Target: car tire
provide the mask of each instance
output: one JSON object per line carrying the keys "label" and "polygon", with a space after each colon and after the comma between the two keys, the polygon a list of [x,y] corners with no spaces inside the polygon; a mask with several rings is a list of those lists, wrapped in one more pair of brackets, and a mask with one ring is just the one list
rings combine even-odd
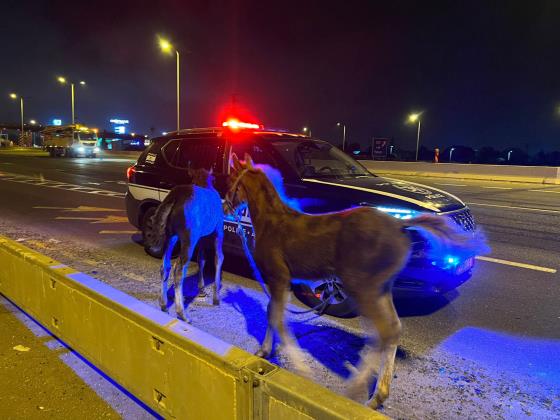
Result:
{"label": "car tire", "polygon": [[[142,217],[141,224],[142,240],[145,252],[149,255],[156,258],[162,258],[164,252],[165,246],[153,247],[146,245],[149,241],[153,234],[152,216],[154,215],[157,208],[157,206],[152,206],[147,209]],[[167,242],[167,238],[165,238],[164,243],[165,245]]]}
{"label": "car tire", "polygon": [[335,277],[309,282],[297,282],[292,285],[292,289],[297,298],[307,305],[312,308],[319,306],[321,303],[325,303],[325,307],[322,313],[341,318],[348,318],[358,316],[357,308],[355,303],[346,293],[340,280]]}

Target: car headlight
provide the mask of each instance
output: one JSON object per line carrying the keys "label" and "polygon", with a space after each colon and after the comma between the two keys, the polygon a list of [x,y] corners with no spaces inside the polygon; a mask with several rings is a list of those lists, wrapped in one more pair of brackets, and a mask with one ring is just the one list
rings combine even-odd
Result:
{"label": "car headlight", "polygon": [[85,152],[85,148],[83,147],[78,147],[78,149],[77,149],[79,153],[83,153]]}
{"label": "car headlight", "polygon": [[94,153],[96,153],[100,151],[99,147],[94,147]]}
{"label": "car headlight", "polygon": [[416,216],[420,213],[410,209],[390,207],[378,206],[376,209],[383,212],[388,214],[398,219],[407,220]]}

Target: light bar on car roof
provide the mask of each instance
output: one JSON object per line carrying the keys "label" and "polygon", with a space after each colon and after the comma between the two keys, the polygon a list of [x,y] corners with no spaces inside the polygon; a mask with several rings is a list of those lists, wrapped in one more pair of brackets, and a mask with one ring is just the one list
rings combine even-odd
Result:
{"label": "light bar on car roof", "polygon": [[263,127],[264,126],[258,124],[245,122],[240,121],[236,119],[230,119],[228,120],[223,122],[222,125],[224,127],[228,127],[232,129],[240,129],[244,128],[249,129],[262,129]]}

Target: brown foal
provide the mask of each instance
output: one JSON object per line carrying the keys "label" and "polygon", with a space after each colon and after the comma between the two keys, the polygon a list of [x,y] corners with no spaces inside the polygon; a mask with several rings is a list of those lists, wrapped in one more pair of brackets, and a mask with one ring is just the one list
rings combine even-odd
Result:
{"label": "brown foal", "polygon": [[392,281],[406,263],[410,253],[411,243],[403,229],[407,227],[418,229],[440,245],[472,256],[478,251],[479,243],[445,218],[437,215],[424,215],[405,221],[399,220],[372,208],[358,207],[334,213],[311,215],[294,210],[284,203],[273,185],[262,170],[255,167],[250,156],[246,154],[244,163],[232,155],[231,187],[225,200],[232,209],[247,203],[255,234],[254,261],[269,288],[271,297],[267,309],[268,324],[265,337],[257,355],[267,357],[271,354],[274,330],[278,333],[285,350],[300,372],[309,374],[298,346],[284,324],[284,311],[289,294],[291,278],[315,279],[336,276],[341,279],[348,294],[355,302],[367,325],[366,333],[377,344],[363,352],[358,368],[353,368],[348,387],[348,395],[355,399],[363,392],[378,370],[379,374],[374,393],[368,404],[372,409],[377,407],[388,397],[397,346],[401,332],[401,324],[392,300]]}

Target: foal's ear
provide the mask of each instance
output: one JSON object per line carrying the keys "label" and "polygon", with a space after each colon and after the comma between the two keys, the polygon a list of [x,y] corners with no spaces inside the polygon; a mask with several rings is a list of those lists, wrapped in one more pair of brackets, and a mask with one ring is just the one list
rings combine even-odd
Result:
{"label": "foal's ear", "polygon": [[213,166],[210,166],[210,168],[208,172],[209,175],[212,175],[213,173]]}
{"label": "foal's ear", "polygon": [[234,153],[232,153],[231,158],[231,166],[235,171],[239,171],[243,168],[242,167],[238,158],[236,154]]}
{"label": "foal's ear", "polygon": [[247,153],[245,153],[244,158],[246,165],[249,169],[254,169],[254,165],[251,156]]}

